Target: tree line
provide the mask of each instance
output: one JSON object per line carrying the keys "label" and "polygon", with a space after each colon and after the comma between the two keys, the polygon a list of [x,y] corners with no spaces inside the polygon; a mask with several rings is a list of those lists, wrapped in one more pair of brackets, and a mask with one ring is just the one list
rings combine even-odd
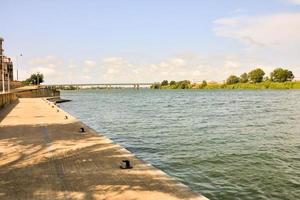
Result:
{"label": "tree line", "polygon": [[257,68],[247,73],[244,73],[239,76],[233,75],[229,76],[226,81],[226,84],[230,85],[238,83],[248,83],[246,82],[255,83],[259,83],[264,81],[283,82],[292,81],[294,78],[293,72],[287,69],[279,68],[274,69],[272,73],[271,71],[270,77],[266,76],[265,77],[265,73],[261,68]]}
{"label": "tree line", "polygon": [[[208,83],[205,80],[200,83],[192,83],[188,80],[178,81],[171,80],[173,81],[164,80],[160,83],[156,83],[151,86],[152,89],[159,89],[163,88],[170,89],[201,89],[206,88],[210,89],[221,88],[232,88],[236,84],[240,83],[246,87],[253,88],[251,85],[256,85],[256,83],[263,83],[261,82],[270,83],[274,82],[279,84],[286,82],[291,82],[294,78],[293,72],[287,69],[279,68],[274,69],[270,74],[270,76],[265,76],[265,72],[260,68],[257,68],[247,73],[242,73],[240,76],[232,75],[229,76],[224,83],[220,83],[212,82]],[[246,83],[248,84],[247,87]]]}

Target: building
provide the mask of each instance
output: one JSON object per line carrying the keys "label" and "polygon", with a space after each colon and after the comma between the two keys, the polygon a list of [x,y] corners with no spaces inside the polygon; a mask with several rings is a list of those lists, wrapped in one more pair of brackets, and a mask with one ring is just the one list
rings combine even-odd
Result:
{"label": "building", "polygon": [[0,80],[2,81],[3,74],[2,74],[4,71],[4,80],[8,80],[9,77],[9,80],[13,81],[13,64],[11,60],[11,58],[4,56],[4,50],[2,44],[3,46],[3,43],[4,39],[0,37]]}
{"label": "building", "polygon": [[2,86],[3,82],[2,81],[4,77],[5,87],[6,91],[8,88],[8,82],[10,82],[10,88],[14,88],[14,84],[13,79],[14,81],[13,72],[13,64],[11,58],[8,57],[4,55],[3,43],[4,39],[0,37],[0,88],[2,92]]}

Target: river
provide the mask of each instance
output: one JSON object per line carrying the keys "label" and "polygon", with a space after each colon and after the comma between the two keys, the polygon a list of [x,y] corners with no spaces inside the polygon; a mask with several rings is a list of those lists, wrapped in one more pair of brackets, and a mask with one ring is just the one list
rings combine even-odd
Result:
{"label": "river", "polygon": [[300,90],[158,90],[142,89],[138,90],[128,89],[118,89],[106,90],[61,91],[61,96],[72,101],[61,105],[61,107],[91,127],[132,151],[140,158],[147,161],[188,186],[193,190],[211,199],[244,199],[300,199]]}

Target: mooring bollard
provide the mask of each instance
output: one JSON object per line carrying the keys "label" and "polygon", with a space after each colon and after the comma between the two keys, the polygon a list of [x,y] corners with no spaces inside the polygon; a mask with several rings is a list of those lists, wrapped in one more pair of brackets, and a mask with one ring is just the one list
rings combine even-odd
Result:
{"label": "mooring bollard", "polygon": [[51,107],[54,108],[54,106]]}
{"label": "mooring bollard", "polygon": [[85,130],[82,126],[80,129],[83,134],[85,131]]}
{"label": "mooring bollard", "polygon": [[65,119],[68,119],[68,116],[65,116]]}
{"label": "mooring bollard", "polygon": [[59,112],[58,108],[57,111],[58,112]]}
{"label": "mooring bollard", "polygon": [[123,169],[129,169],[133,168],[132,165],[131,165],[129,160],[122,160],[120,168]]}

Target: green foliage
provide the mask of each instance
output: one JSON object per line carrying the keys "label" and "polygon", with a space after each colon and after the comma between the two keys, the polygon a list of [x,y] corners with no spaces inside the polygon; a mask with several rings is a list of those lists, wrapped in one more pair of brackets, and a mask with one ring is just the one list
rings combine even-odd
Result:
{"label": "green foliage", "polygon": [[248,74],[249,80],[253,83],[259,83],[263,81],[263,76],[264,78],[265,73],[262,69],[258,68],[256,69],[255,69],[249,72]]}
{"label": "green foliage", "polygon": [[271,79],[267,76],[265,77],[264,77],[263,81],[265,82],[270,80]]}
{"label": "green foliage", "polygon": [[208,83],[207,85],[207,81],[203,80],[202,82],[198,87],[199,89],[203,89],[203,88],[207,87]]}
{"label": "green foliage", "polygon": [[152,85],[149,87],[152,89],[160,89],[161,88],[161,84],[160,83],[156,83]]}
{"label": "green foliage", "polygon": [[230,75],[226,81],[226,85],[227,83],[229,85],[238,83],[240,81],[238,77],[234,75],[231,75],[231,77]]}
{"label": "green foliage", "polygon": [[44,78],[43,74],[42,74],[38,72],[39,73],[36,73],[32,74],[29,78],[22,82],[24,85],[28,85],[32,84],[35,85],[39,85],[39,84],[44,82]]}
{"label": "green foliage", "polygon": [[156,83],[151,86],[151,88],[156,89],[300,89],[300,81],[296,81],[292,82],[290,81],[295,77],[291,71],[279,68],[274,70],[271,74],[271,78],[264,77],[265,74],[263,70],[258,68],[247,73],[244,73],[239,77],[232,75],[227,79],[226,84],[219,83],[215,82],[211,82],[207,83],[205,80],[200,84],[195,83],[191,84],[191,82],[187,80],[180,81],[176,82],[171,80],[169,85],[167,80],[165,80],[161,83]]}
{"label": "green foliage", "polygon": [[169,85],[168,80],[163,80],[161,84],[161,86],[165,86]]}
{"label": "green foliage", "polygon": [[182,80],[184,81],[180,81],[176,84],[178,84],[178,88],[183,89],[187,89],[191,88],[190,85],[190,81],[186,80]]}
{"label": "green foliage", "polygon": [[286,69],[278,68],[276,69],[271,73],[270,77],[272,81],[277,82],[281,82],[292,81],[294,78],[294,76],[292,72]]}
{"label": "green foliage", "polygon": [[244,73],[240,75],[240,82],[243,83],[247,83],[248,81],[248,74],[246,73]]}
{"label": "green foliage", "polygon": [[300,82],[282,82],[284,83],[279,82],[265,81],[266,82],[256,83],[257,84],[251,83],[239,83],[231,85],[227,85],[226,84],[225,89],[300,89]]}
{"label": "green foliage", "polygon": [[224,84],[216,83],[210,83],[203,89],[222,89],[222,85]]}
{"label": "green foliage", "polygon": [[192,87],[191,82],[187,80],[180,81],[176,82],[175,81],[171,81],[170,84],[166,84],[168,83],[167,80],[165,80],[161,83],[157,83],[153,84],[150,88],[155,89],[191,89]]}
{"label": "green foliage", "polygon": [[176,81],[172,80],[171,82],[170,80],[170,86],[172,86],[176,85]]}

